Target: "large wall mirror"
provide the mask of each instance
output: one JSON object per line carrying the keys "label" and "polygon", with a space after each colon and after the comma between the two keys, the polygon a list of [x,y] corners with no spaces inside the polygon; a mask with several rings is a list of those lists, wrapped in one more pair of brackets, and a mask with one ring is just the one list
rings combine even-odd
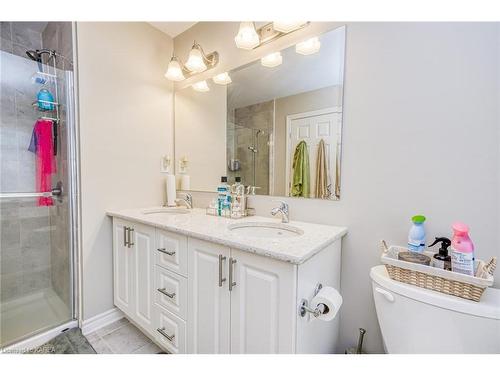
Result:
{"label": "large wall mirror", "polygon": [[[230,184],[239,176],[244,185],[256,186],[255,193],[259,195],[268,195],[325,199],[340,199],[342,113],[345,37],[345,27],[341,27],[318,36],[319,43],[314,43],[304,51],[294,46],[281,50],[281,64],[272,67],[266,66],[259,60],[228,72],[232,82],[226,85],[220,85],[208,80],[209,91],[199,92],[190,87],[177,91],[175,95],[175,145],[176,175],[189,174],[189,190],[214,192],[222,176],[227,176]],[[280,60],[277,56],[265,65],[273,65]]]}

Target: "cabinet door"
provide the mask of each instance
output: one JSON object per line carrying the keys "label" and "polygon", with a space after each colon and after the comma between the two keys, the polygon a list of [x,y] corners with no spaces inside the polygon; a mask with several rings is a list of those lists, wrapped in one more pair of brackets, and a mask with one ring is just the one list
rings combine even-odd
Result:
{"label": "cabinet door", "polygon": [[[227,267],[229,255],[229,248],[196,239],[188,238],[188,283],[189,287],[188,298],[188,353],[230,353],[230,294],[227,279]],[[219,278],[226,279],[221,284]]]}
{"label": "cabinet door", "polygon": [[124,312],[129,315],[132,314],[133,284],[131,268],[133,260],[133,249],[126,245],[127,237],[127,229],[131,224],[116,218],[113,221],[113,271],[114,293],[114,304]]}
{"label": "cabinet door", "polygon": [[133,239],[131,247],[133,253],[132,272],[132,277],[134,284],[133,291],[134,299],[132,316],[140,326],[149,331],[152,331],[153,317],[153,313],[152,309],[154,293],[154,261],[155,239],[155,228],[148,226],[133,223],[129,226],[132,228],[131,238]]}
{"label": "cabinet door", "polygon": [[231,249],[231,259],[237,262],[229,265],[233,270],[232,281],[236,283],[232,288],[231,297],[231,353],[262,353],[266,354],[279,353],[293,353],[295,349],[294,339],[297,309],[295,305],[296,277],[296,266],[269,258],[241,251]]}

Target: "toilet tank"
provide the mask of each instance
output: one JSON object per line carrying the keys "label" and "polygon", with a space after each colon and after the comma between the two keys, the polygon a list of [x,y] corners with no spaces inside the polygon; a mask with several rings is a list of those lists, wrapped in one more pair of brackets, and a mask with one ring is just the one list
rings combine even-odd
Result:
{"label": "toilet tank", "polygon": [[484,292],[480,302],[474,302],[402,283],[390,279],[384,266],[378,266],[371,269],[372,286],[377,315],[386,350],[389,353],[487,353],[500,353],[500,290],[489,288]]}

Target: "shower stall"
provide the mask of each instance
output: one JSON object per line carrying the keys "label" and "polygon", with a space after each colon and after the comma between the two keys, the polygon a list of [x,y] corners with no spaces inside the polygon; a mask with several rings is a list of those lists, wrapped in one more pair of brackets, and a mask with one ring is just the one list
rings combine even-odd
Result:
{"label": "shower stall", "polygon": [[270,194],[270,185],[272,170],[272,142],[274,126],[274,101],[270,101],[228,110],[227,143],[228,176],[232,182],[238,175],[245,186],[249,185],[258,187],[255,194],[264,195]]}
{"label": "shower stall", "polygon": [[0,237],[0,349],[22,341],[75,320],[77,316],[76,291],[76,223],[78,219],[77,208],[77,142],[73,72],[73,25],[68,22],[1,22],[0,73],[1,114],[0,121]]}

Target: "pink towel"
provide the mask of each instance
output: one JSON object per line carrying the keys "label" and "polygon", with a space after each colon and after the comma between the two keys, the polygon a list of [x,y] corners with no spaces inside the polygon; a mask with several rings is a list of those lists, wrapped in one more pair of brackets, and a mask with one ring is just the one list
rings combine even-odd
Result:
{"label": "pink towel", "polygon": [[[53,121],[38,119],[34,126],[31,143],[29,149],[29,150],[36,153],[36,187],[38,192],[50,192],[52,189],[52,174],[56,172],[56,162],[53,150],[54,146],[53,139]],[[51,197],[40,197],[38,203],[39,206],[53,206],[53,201]]]}

